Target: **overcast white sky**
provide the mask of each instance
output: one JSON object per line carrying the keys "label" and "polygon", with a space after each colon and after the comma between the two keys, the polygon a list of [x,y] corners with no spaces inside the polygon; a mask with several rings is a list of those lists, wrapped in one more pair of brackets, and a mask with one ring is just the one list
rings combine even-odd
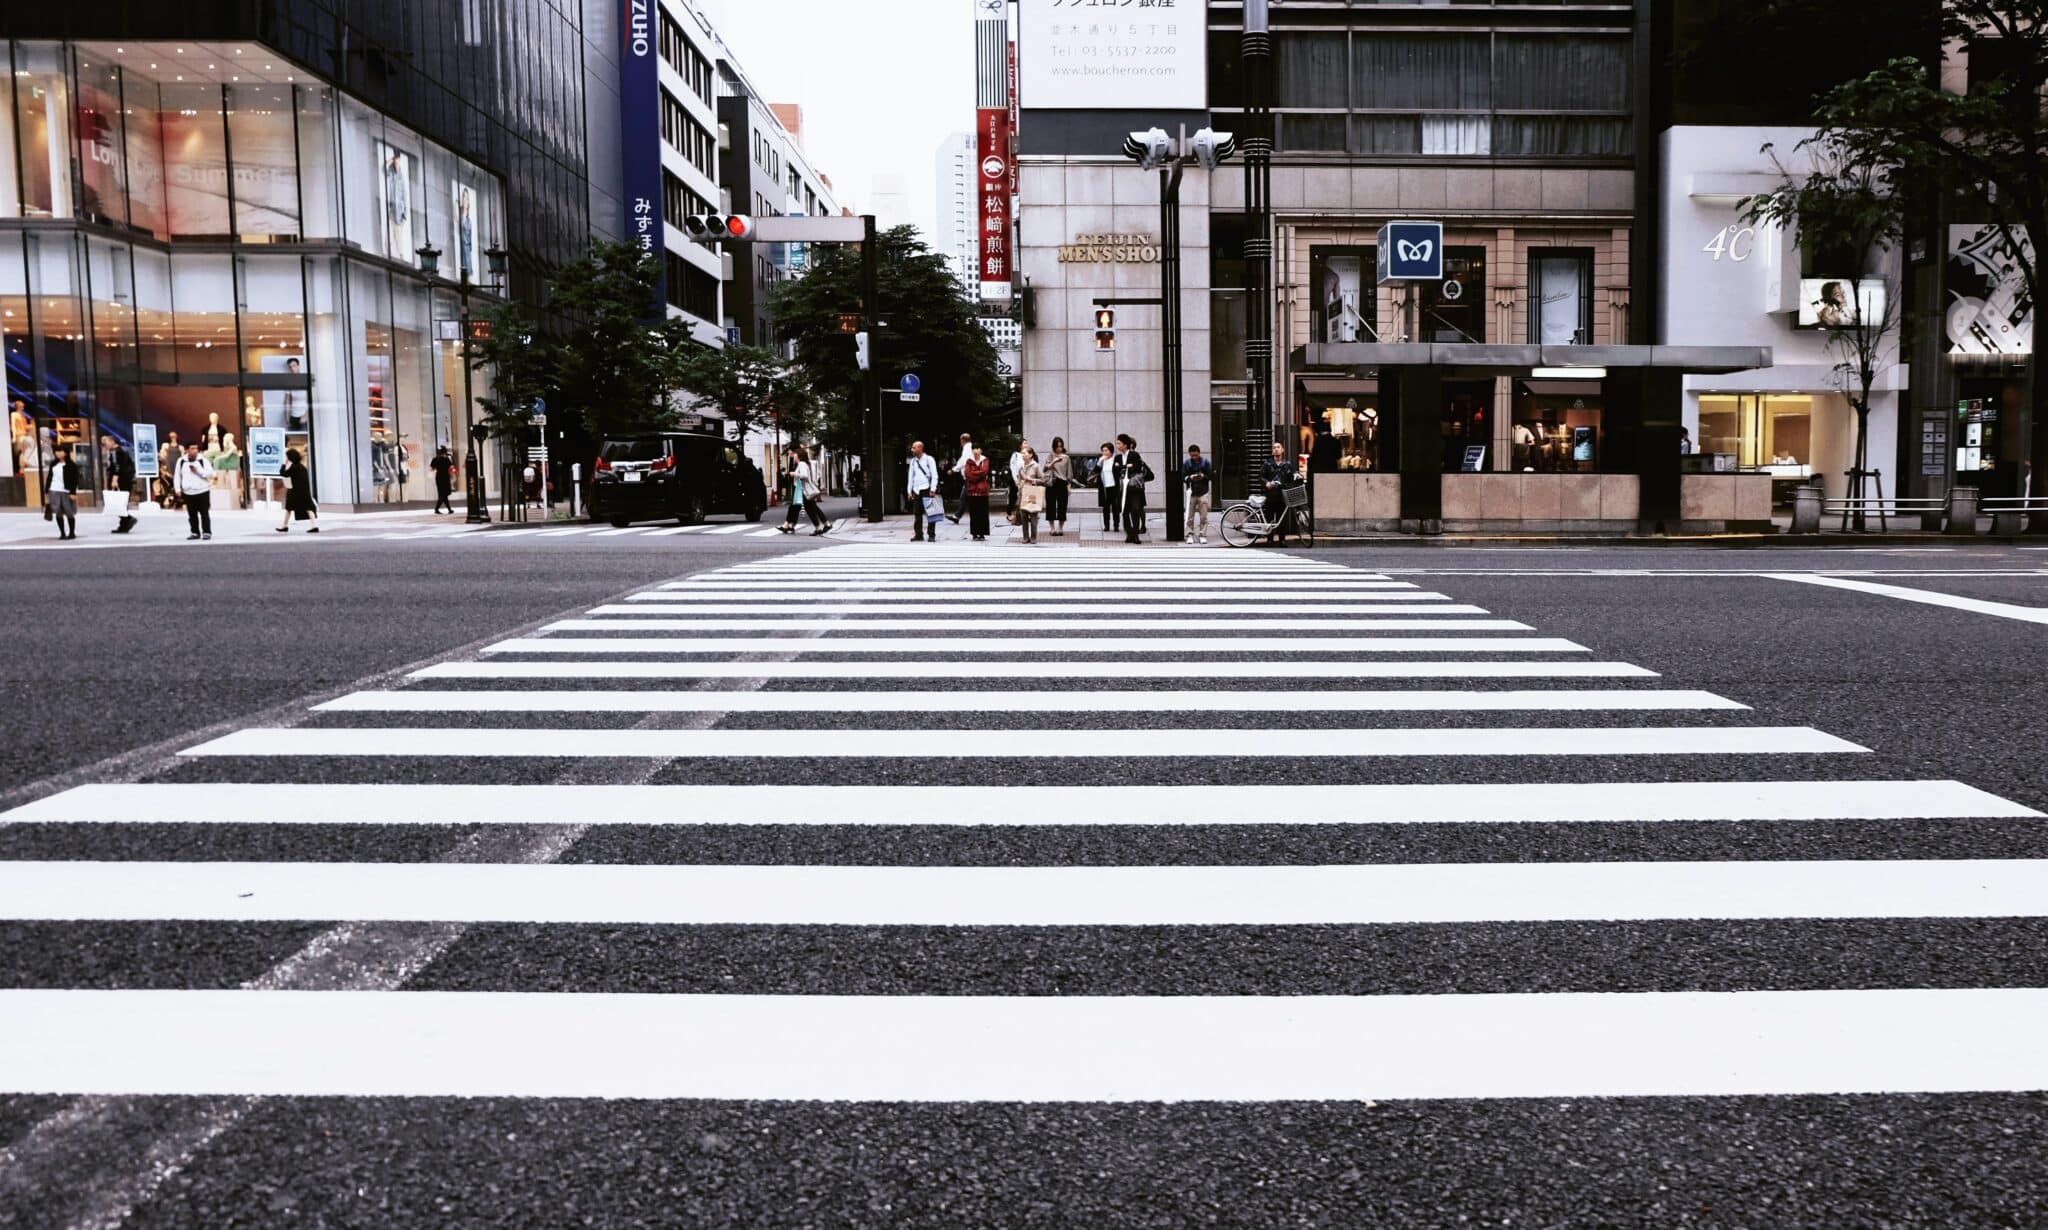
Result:
{"label": "overcast white sky", "polygon": [[876,174],[897,173],[906,177],[910,216],[931,236],[934,222],[934,159],[939,143],[949,132],[974,130],[975,104],[973,7],[969,0],[696,0],[767,101],[800,103],[804,111],[804,145],[809,158],[836,185],[841,202],[863,212],[871,203],[871,181]]}

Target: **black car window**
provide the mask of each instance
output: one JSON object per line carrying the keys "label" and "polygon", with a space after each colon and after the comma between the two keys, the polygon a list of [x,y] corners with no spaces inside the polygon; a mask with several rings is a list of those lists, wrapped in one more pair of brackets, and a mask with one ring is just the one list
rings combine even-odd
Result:
{"label": "black car window", "polygon": [[608,462],[637,462],[658,460],[666,454],[665,441],[657,437],[604,441],[600,455]]}

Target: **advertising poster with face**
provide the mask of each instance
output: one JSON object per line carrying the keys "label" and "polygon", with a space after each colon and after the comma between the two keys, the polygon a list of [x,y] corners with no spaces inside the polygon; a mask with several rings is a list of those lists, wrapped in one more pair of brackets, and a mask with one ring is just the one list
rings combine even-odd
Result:
{"label": "advertising poster with face", "polygon": [[1317,254],[1316,282],[1319,289],[1316,309],[1319,319],[1320,340],[1328,343],[1357,342],[1369,333],[1362,312],[1362,280],[1367,258],[1356,252]]}
{"label": "advertising poster with face", "polygon": [[[293,432],[305,432],[308,422],[308,391],[303,389],[265,389],[263,393],[262,426],[283,428]],[[301,358],[295,355],[273,355],[261,356],[260,367],[265,374],[299,377],[305,375],[305,366]]]}
{"label": "advertising poster with face", "polygon": [[417,264],[412,222],[412,155],[379,140],[375,145],[379,168],[377,177],[380,211],[385,237],[385,256],[408,266]]}
{"label": "advertising poster with face", "polygon": [[[2002,228],[1993,225],[1957,225],[1949,226],[1946,283],[1949,300],[1945,321],[1952,354],[2031,355],[2033,304],[2028,296],[2022,262]],[[2030,237],[2020,233],[2015,236],[2019,248],[2030,260],[2033,252]]]}
{"label": "advertising poster with face", "polygon": [[476,211],[476,192],[471,186],[457,183],[452,188],[452,222],[453,232],[450,245],[459,278],[465,281],[477,280]]}

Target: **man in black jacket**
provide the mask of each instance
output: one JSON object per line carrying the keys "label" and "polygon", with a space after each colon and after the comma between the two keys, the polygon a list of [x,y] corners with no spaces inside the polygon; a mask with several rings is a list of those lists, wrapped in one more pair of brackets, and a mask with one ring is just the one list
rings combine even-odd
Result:
{"label": "man in black jacket", "polygon": [[1265,463],[1262,477],[1266,499],[1265,518],[1274,528],[1268,539],[1283,545],[1288,541],[1290,533],[1297,529],[1295,514],[1286,506],[1285,489],[1300,485],[1302,478],[1298,467],[1287,457],[1285,444],[1276,440],[1271,447],[1271,459]]}
{"label": "man in black jacket", "polygon": [[136,471],[133,455],[111,436],[103,434],[101,438],[109,506],[116,504],[114,493],[119,493],[120,518],[112,532],[118,534],[130,532],[138,520],[129,511]]}
{"label": "man in black jacket", "polygon": [[1134,438],[1125,433],[1116,436],[1117,452],[1113,461],[1115,480],[1119,489],[1122,520],[1127,543],[1137,544],[1145,528],[1145,485],[1156,477],[1139,455]]}

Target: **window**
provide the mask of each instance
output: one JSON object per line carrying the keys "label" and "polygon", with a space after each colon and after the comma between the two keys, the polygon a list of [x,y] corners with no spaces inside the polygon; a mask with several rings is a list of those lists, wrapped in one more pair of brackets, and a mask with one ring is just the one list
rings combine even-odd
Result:
{"label": "window", "polygon": [[708,178],[716,180],[715,137],[664,88],[661,93],[661,127],[664,142],[677,150],[698,170]]}
{"label": "window", "polygon": [[664,169],[663,174],[663,217],[671,225],[683,230],[685,219],[692,215],[705,214],[715,212],[712,206],[700,195],[686,185],[679,177]]}
{"label": "window", "polygon": [[1419,341],[1454,343],[1486,341],[1487,295],[1484,247],[1447,247],[1444,256],[1444,281],[1419,284],[1421,321]]}
{"label": "window", "polygon": [[1378,341],[1376,293],[1376,247],[1335,247],[1317,246],[1310,249],[1310,276],[1314,297],[1311,302],[1311,340],[1328,343]]}
{"label": "window", "polygon": [[708,321],[717,320],[718,279],[686,261],[675,252],[664,253],[666,293],[668,302],[691,316]]}
{"label": "window", "polygon": [[1532,249],[1529,255],[1528,285],[1529,309],[1528,341],[1533,344],[1550,345],[1590,344],[1592,340],[1592,253],[1583,251]]}

